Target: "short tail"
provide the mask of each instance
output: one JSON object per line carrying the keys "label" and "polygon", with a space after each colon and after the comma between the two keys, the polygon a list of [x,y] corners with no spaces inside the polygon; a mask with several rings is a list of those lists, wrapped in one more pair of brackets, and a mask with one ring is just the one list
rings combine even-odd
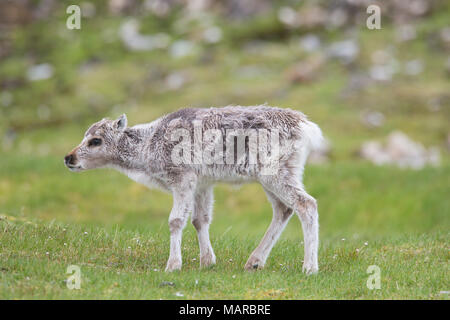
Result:
{"label": "short tail", "polygon": [[305,139],[308,141],[309,151],[312,151],[320,149],[323,146],[324,142],[324,138],[321,131],[320,127],[316,124],[310,121],[306,120],[306,121],[302,123],[302,129]]}

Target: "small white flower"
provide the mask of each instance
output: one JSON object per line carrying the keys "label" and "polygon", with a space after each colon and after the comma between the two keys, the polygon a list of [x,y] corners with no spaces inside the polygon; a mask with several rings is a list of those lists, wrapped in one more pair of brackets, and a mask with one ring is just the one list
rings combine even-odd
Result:
{"label": "small white flower", "polygon": [[184,295],[180,292],[176,292],[175,295],[179,297],[183,297]]}
{"label": "small white flower", "polygon": [[233,275],[232,278],[235,279],[236,277],[236,275]]}
{"label": "small white flower", "polygon": [[195,285],[197,285],[198,284],[198,280],[196,279],[195,281]]}
{"label": "small white flower", "polygon": [[364,245],[367,246],[368,244],[368,242],[365,242]]}
{"label": "small white flower", "polygon": [[359,252],[361,250],[358,248],[357,247],[356,252]]}
{"label": "small white flower", "polygon": [[85,235],[89,234],[87,233],[89,232],[84,232]]}
{"label": "small white flower", "polygon": [[128,249],[131,249],[130,245],[129,247],[128,245]]}
{"label": "small white flower", "polygon": [[67,243],[62,244],[65,246],[67,246]]}
{"label": "small white flower", "polygon": [[160,270],[156,268],[152,270],[155,272],[158,272]]}
{"label": "small white flower", "polygon": [[196,261],[196,258],[193,258],[192,261]]}
{"label": "small white flower", "polygon": [[345,241],[347,239],[343,238],[342,237],[341,241]]}
{"label": "small white flower", "polygon": [[47,255],[49,255],[49,252],[44,253]]}

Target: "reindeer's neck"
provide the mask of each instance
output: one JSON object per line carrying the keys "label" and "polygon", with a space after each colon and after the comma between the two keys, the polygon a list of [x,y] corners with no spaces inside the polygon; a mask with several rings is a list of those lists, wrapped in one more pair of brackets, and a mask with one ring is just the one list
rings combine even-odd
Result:
{"label": "reindeer's neck", "polygon": [[148,164],[149,151],[146,147],[147,143],[151,138],[153,134],[153,127],[151,123],[144,125],[140,125],[126,129],[119,141],[117,147],[117,156],[113,162],[113,167],[123,172],[132,170],[134,171],[145,170],[145,168]]}

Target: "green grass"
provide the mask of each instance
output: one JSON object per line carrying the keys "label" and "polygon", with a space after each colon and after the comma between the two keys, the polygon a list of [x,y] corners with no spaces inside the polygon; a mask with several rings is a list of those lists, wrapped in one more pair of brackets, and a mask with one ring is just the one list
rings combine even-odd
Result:
{"label": "green grass", "polygon": [[[70,32],[64,29],[64,10],[31,26],[15,28],[11,39],[12,53],[0,61],[0,88],[12,95],[12,105],[0,107],[0,291],[0,299],[90,298],[95,299],[328,299],[447,299],[450,286],[449,260],[450,202],[450,159],[446,143],[449,119],[448,91],[450,79],[442,69],[449,53],[429,42],[448,21],[450,12],[445,8],[417,21],[417,40],[396,44],[394,27],[384,20],[382,31],[357,30],[361,48],[360,56],[351,69],[331,59],[319,72],[317,79],[311,83],[290,84],[286,75],[292,65],[306,57],[306,53],[295,48],[296,32],[283,30],[273,14],[239,23],[212,19],[224,29],[224,40],[216,45],[204,45],[195,56],[175,60],[164,51],[128,52],[114,35],[124,18],[104,15],[104,2],[97,7],[98,17],[84,20],[82,30]],[[183,240],[183,271],[169,274],[163,272],[169,252],[168,216],[171,208],[171,196],[158,191],[150,191],[116,172],[104,170],[73,174],[64,167],[62,159],[81,139],[85,129],[94,121],[126,112],[131,125],[151,120],[185,106],[204,107],[232,104],[251,105],[264,103],[301,110],[320,125],[333,147],[327,164],[307,166],[305,173],[306,190],[318,200],[320,217],[319,274],[308,277],[301,273],[303,254],[301,224],[294,216],[271,254],[264,270],[249,273],[242,270],[245,262],[262,237],[271,220],[272,210],[260,186],[253,184],[238,189],[220,184],[215,191],[214,219],[211,228],[211,240],[217,256],[217,266],[203,270],[199,268],[199,251],[194,228],[190,224],[186,227]],[[383,140],[392,130],[400,130],[426,146],[437,146],[441,152],[442,165],[417,170],[404,170],[389,166],[378,167],[360,159],[356,153],[363,142],[370,139]],[[368,70],[372,52],[395,46],[395,57],[401,65],[410,59],[420,59],[426,69],[415,78],[399,73],[388,84],[374,84],[349,96],[341,95],[352,72]],[[197,39],[201,24],[180,32],[173,29],[175,13],[166,20],[141,19],[144,33],[169,32],[175,38]],[[26,81],[26,70],[32,63],[46,63],[54,65],[55,73],[51,79],[35,82]],[[166,91],[164,82],[167,75],[180,70],[189,75],[189,81],[177,91]],[[361,113],[367,110],[382,112],[387,119],[380,128],[367,128],[360,121]],[[66,270],[69,265],[79,265],[82,273],[81,290],[66,289]],[[381,268],[381,290],[369,290],[366,286],[370,264]],[[314,30],[326,42],[348,38],[342,30]],[[259,50],[246,50],[246,42],[255,38],[263,41]],[[440,110],[430,111],[429,101],[438,98],[443,101]],[[88,71],[80,72],[84,62],[93,63]],[[175,287],[160,285],[169,280]],[[42,108],[50,112],[42,118]]]}
{"label": "green grass", "polygon": [[[245,272],[242,267],[248,255],[256,244],[256,238],[227,234],[227,236],[213,235],[212,240],[218,257],[217,266],[202,270],[198,267],[198,250],[193,230],[189,227],[185,234],[183,248],[184,262],[183,271],[168,274],[163,271],[168,250],[167,232],[142,232],[127,230],[118,226],[109,228],[83,227],[78,225],[36,222],[7,218],[1,224],[1,241],[2,251],[0,299],[20,298],[75,299],[81,298],[102,299],[287,299],[369,299],[385,298],[442,299],[449,297],[439,291],[448,291],[448,239],[446,234],[440,232],[393,237],[352,237],[344,240],[334,237],[327,238],[322,241],[320,253],[321,272],[314,276],[306,276],[301,273],[301,254],[300,241],[283,239],[275,248],[264,270],[256,272]],[[64,281],[67,277],[66,268],[74,264],[81,268],[82,280],[80,290],[68,290]],[[365,272],[370,265],[378,265],[381,270],[381,290],[370,290],[365,286],[369,275]],[[164,282],[173,282],[175,286],[163,286]],[[180,298],[177,293],[184,294]]]}

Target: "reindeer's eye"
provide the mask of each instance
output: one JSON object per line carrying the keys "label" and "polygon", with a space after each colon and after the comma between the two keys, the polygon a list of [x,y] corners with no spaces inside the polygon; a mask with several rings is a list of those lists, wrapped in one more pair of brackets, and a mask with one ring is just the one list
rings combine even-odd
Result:
{"label": "reindeer's eye", "polygon": [[92,139],[88,142],[88,146],[100,146],[102,144],[102,140],[98,138],[94,138]]}

